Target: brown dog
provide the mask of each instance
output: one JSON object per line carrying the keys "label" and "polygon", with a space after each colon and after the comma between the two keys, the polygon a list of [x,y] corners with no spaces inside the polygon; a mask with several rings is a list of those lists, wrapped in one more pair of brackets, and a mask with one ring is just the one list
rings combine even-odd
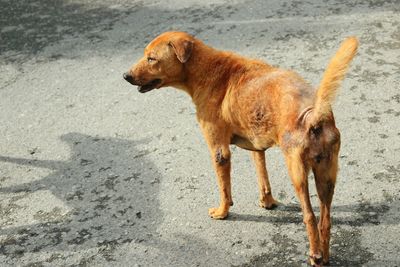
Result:
{"label": "brown dog", "polygon": [[[325,71],[321,84],[316,91],[296,73],[276,68],[257,60],[248,59],[229,52],[215,50],[187,33],[181,32],[166,32],[157,37],[145,48],[144,57],[125,74],[124,78],[133,85],[137,85],[140,93],[167,86],[172,86],[187,92],[192,98],[197,110],[197,118],[209,148],[217,176],[220,193],[220,207],[208,209],[211,218],[220,219],[227,217],[229,208],[232,204],[230,171],[231,167],[229,145],[233,144],[251,151],[256,165],[260,195],[260,207],[271,208],[277,204],[272,195],[265,163],[265,149],[278,144],[284,153],[289,173],[301,204],[304,219],[310,244],[310,261],[312,265],[327,264],[329,259],[330,221],[330,208],[333,195],[338,167],[338,155],[340,144],[340,134],[336,127],[330,105],[352,59],[356,52],[358,45],[357,39],[353,37],[345,40]],[[318,225],[310,203],[307,177],[311,168],[313,172],[320,201],[320,219]]]}

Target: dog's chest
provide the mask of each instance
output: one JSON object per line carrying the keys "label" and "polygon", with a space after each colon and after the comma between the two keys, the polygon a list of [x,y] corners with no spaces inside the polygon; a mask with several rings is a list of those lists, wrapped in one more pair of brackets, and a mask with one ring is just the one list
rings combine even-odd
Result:
{"label": "dog's chest", "polygon": [[230,143],[235,145],[243,149],[254,151],[263,151],[274,145],[275,143],[272,139],[264,138],[256,138],[252,140],[246,138],[239,135],[233,134],[235,135],[232,135]]}

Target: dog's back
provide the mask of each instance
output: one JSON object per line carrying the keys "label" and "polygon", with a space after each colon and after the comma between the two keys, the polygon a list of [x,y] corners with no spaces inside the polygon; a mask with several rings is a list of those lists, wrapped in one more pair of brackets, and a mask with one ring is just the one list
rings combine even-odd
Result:
{"label": "dog's back", "polygon": [[[253,63],[254,67],[247,67],[245,72],[240,73],[240,79],[235,79],[234,86],[227,86],[225,95],[221,107],[221,113],[226,121],[232,125],[233,131],[247,138],[253,144],[255,149],[262,150],[274,145],[287,146],[294,143],[288,141],[288,136],[296,136],[296,145],[303,139],[306,146],[307,135],[299,139],[296,131],[306,132],[313,136],[315,129],[321,127],[323,123],[327,129],[336,129],[331,108],[331,104],[349,65],[356,52],[358,44],[356,38],[348,38],[343,43],[331,61],[323,77],[320,87],[316,90],[295,72],[274,68],[258,61],[247,60],[237,56],[236,64],[246,65]],[[326,143],[334,143],[339,139],[338,134],[329,134]]]}

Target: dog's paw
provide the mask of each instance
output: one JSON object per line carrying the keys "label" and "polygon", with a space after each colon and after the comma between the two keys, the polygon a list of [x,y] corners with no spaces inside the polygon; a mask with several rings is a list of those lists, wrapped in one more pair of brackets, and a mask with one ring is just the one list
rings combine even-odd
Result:
{"label": "dog's paw", "polygon": [[315,267],[319,267],[323,266],[323,259],[321,255],[312,255],[314,256],[309,256],[310,265],[314,267],[315,265]]}
{"label": "dog's paw", "polygon": [[219,208],[210,208],[208,211],[209,214],[211,218],[216,219],[225,219],[228,215],[228,210],[226,210]]}
{"label": "dog's paw", "polygon": [[273,195],[265,195],[264,197],[260,199],[259,204],[260,207],[267,209],[273,209],[277,207],[278,206],[278,202],[271,196]]}

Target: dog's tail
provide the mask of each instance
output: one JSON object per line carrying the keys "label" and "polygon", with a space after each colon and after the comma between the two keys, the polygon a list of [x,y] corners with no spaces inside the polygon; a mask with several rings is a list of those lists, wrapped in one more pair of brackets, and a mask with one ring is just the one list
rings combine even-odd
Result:
{"label": "dog's tail", "polygon": [[317,89],[312,119],[310,120],[311,124],[315,124],[324,119],[328,117],[331,113],[331,104],[335,97],[337,91],[347,71],[348,67],[350,63],[357,51],[358,45],[358,40],[354,37],[349,37],[343,42],[333,58],[331,60],[324,74],[320,85],[318,91]]}

